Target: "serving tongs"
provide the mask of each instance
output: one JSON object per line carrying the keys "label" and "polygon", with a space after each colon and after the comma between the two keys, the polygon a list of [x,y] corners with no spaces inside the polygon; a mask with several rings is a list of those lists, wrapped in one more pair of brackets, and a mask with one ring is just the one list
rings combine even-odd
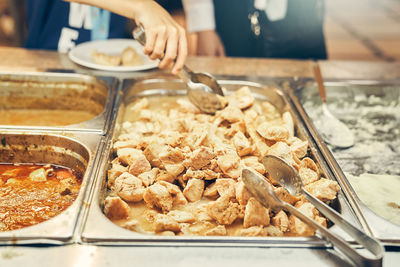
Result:
{"label": "serving tongs", "polygon": [[[213,114],[218,110],[222,109],[223,105],[221,101],[218,96],[224,96],[223,92],[220,86],[215,78],[211,75],[207,73],[201,72],[194,72],[189,68],[185,64],[182,69],[177,75],[186,83],[187,87],[187,95],[190,101],[195,105],[202,111],[206,113]],[[136,41],[137,41],[144,46],[146,42],[146,38],[144,29],[142,27],[138,27],[133,31],[133,35]],[[159,58],[161,59],[165,56],[163,55]]]}
{"label": "serving tongs", "polygon": [[[384,249],[380,242],[376,239],[367,235],[352,225],[333,209],[313,196],[305,190],[300,177],[295,169],[284,160],[275,156],[269,155],[261,160],[267,171],[275,181],[294,195],[303,194],[307,200],[311,202],[321,213],[351,236],[368,251],[362,254],[343,239],[335,233],[324,227],[288,203],[278,198],[271,185],[266,181],[264,177],[255,171],[249,168],[244,168],[242,172],[242,178],[246,187],[253,196],[264,206],[277,211],[283,209],[294,215],[316,231],[324,240],[331,242],[334,247],[345,255],[358,266],[382,266],[382,262]],[[362,255],[367,253],[369,255]]]}

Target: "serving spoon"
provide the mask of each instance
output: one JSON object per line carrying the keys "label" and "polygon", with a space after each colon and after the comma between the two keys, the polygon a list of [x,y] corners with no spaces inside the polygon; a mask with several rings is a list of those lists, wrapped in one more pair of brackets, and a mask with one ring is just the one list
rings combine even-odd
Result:
{"label": "serving spoon", "polygon": [[314,121],[316,125],[320,134],[325,141],[335,147],[344,148],[350,147],[354,145],[354,135],[347,126],[333,115],[328,108],[326,101],[326,92],[321,73],[320,68],[318,63],[314,63],[313,67],[314,75],[316,81],[318,86],[319,94],[321,98],[322,102],[321,111],[317,119],[316,117]]}
{"label": "serving spoon", "polygon": [[[221,101],[218,96],[224,96],[222,89],[215,78],[211,75],[207,73],[201,72],[194,72],[189,68],[185,64],[182,69],[177,75],[186,83],[187,87],[187,95],[190,101],[195,105],[202,111],[209,114],[214,114],[218,110],[222,109],[223,105]],[[137,41],[144,46],[146,42],[146,38],[144,29],[142,27],[138,27],[133,31],[133,35],[136,41]],[[163,55],[159,58],[161,59],[165,56]]]}
{"label": "serving spoon", "polygon": [[355,227],[346,220],[338,213],[330,207],[310,194],[305,190],[301,180],[294,168],[282,159],[275,156],[268,155],[262,159],[264,166],[273,179],[294,195],[304,194],[307,200],[317,207],[320,212],[351,236],[360,244],[370,252],[369,255],[363,255],[342,238],[330,230],[324,227],[288,203],[279,199],[272,187],[265,179],[264,177],[257,172],[249,168],[244,168],[242,172],[242,178],[245,185],[249,192],[263,205],[276,211],[283,209],[292,214],[301,220],[316,231],[317,234],[321,235],[323,239],[326,239],[358,266],[382,266],[382,261],[384,249],[378,240],[367,235]]}

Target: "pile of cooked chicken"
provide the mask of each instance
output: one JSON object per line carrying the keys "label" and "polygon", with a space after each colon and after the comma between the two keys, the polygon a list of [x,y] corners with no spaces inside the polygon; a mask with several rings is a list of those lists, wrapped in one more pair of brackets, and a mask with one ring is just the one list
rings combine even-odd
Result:
{"label": "pile of cooked chicken", "polygon": [[204,114],[185,98],[177,98],[171,108],[162,108],[162,97],[157,99],[156,108],[151,107],[152,98],[143,98],[135,102],[127,111],[135,114],[135,119],[122,124],[121,134],[112,145],[116,156],[108,172],[108,183],[109,193],[104,202],[104,212],[107,217],[122,227],[141,233],[166,235],[245,236],[300,236],[313,235],[314,231],[296,217],[281,210],[277,212],[264,207],[247,190],[241,178],[243,167],[251,168],[263,175],[270,182],[278,196],[326,227],[326,220],[313,205],[304,198],[291,195],[267,174],[260,158],[266,155],[274,155],[284,159],[297,169],[307,191],[324,202],[334,200],[340,188],[336,182],[322,177],[315,162],[307,156],[309,143],[295,136],[293,117],[289,112],[280,113],[270,102],[256,102],[248,87],[242,87],[233,94],[222,98],[225,108],[214,115]]}

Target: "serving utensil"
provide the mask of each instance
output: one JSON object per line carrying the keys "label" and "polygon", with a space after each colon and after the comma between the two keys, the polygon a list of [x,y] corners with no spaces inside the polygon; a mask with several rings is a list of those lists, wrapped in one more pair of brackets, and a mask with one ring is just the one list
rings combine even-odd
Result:
{"label": "serving utensil", "polygon": [[[216,79],[211,75],[207,73],[201,72],[194,72],[189,68],[185,64],[181,71],[177,75],[187,84],[187,95],[190,101],[195,105],[202,111],[206,113],[213,114],[218,110],[223,108],[221,101],[218,97],[224,95],[222,90]],[[145,30],[141,27],[137,27],[133,33],[134,39],[144,46],[146,42]],[[159,58],[161,59],[165,56],[163,55]]]}
{"label": "serving utensil", "polygon": [[338,213],[330,207],[307,192],[304,188],[302,182],[295,169],[285,161],[275,156],[267,155],[262,161],[267,171],[275,181],[279,183],[292,194],[296,195],[302,194],[328,218],[356,240],[360,244],[370,252],[369,255],[363,255],[338,235],[321,225],[288,203],[278,198],[271,185],[266,181],[264,177],[255,171],[249,168],[243,169],[242,174],[243,181],[246,187],[253,196],[263,205],[276,211],[283,209],[297,217],[313,229],[324,239],[332,243],[334,247],[338,249],[358,266],[382,266],[382,260],[384,251],[383,247],[377,239],[370,237],[355,227],[347,221]]}
{"label": "serving utensil", "polygon": [[347,126],[333,115],[328,108],[326,101],[326,92],[321,73],[320,68],[318,63],[314,63],[313,67],[314,75],[316,81],[318,86],[319,94],[322,100],[321,111],[318,117],[314,121],[317,127],[320,134],[325,141],[333,146],[341,148],[346,148],[350,147],[354,145],[354,135]]}

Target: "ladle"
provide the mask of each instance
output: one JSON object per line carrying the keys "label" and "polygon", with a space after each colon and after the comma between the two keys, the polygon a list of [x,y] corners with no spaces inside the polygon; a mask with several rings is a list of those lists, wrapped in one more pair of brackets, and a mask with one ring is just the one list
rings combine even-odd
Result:
{"label": "ladle", "polygon": [[344,148],[350,147],[354,145],[354,135],[347,126],[333,115],[328,108],[326,101],[326,92],[321,73],[320,68],[318,63],[314,63],[313,67],[314,75],[315,79],[317,83],[319,92],[322,102],[321,111],[317,118],[315,118],[314,122],[316,125],[320,134],[325,141],[335,147]]}
{"label": "ladle", "polygon": [[304,189],[302,182],[295,169],[284,160],[275,156],[267,155],[262,161],[267,171],[275,181],[285,188],[292,194],[297,195],[301,193],[323,214],[336,225],[340,227],[360,244],[370,252],[371,256],[363,255],[338,235],[313,220],[288,203],[278,198],[271,185],[266,181],[264,177],[255,171],[249,168],[244,168],[242,172],[242,178],[246,187],[253,196],[263,205],[277,211],[283,209],[297,217],[321,235],[325,239],[332,243],[334,247],[338,249],[358,266],[382,266],[382,261],[384,249],[378,240],[367,235],[355,227],[346,220],[338,213],[327,205],[310,194]]}
{"label": "ladle", "polygon": [[[178,76],[186,83],[187,87],[187,95],[190,101],[195,105],[202,111],[206,113],[213,114],[218,110],[223,108],[222,104],[217,95],[223,96],[224,95],[222,90],[216,79],[211,75],[207,73],[201,72],[194,72],[189,68],[185,65],[184,65],[181,72],[178,73]],[[144,30],[142,27],[137,27],[133,33],[134,39],[144,46],[146,42],[146,38]],[[165,56],[163,55],[159,58],[161,59]]]}

